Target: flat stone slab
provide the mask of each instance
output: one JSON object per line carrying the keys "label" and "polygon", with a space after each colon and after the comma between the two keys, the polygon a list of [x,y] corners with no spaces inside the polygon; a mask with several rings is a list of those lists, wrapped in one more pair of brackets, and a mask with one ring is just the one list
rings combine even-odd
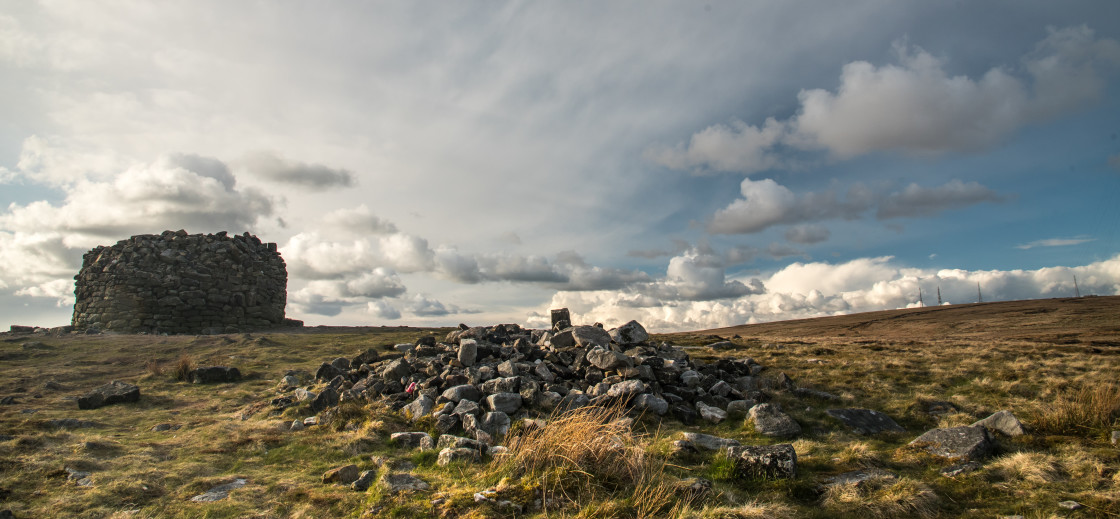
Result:
{"label": "flat stone slab", "polygon": [[993,443],[990,435],[984,427],[962,426],[958,427],[935,429],[928,431],[908,444],[913,447],[922,449],[936,456],[952,460],[968,461],[981,459],[990,454],[993,448]]}
{"label": "flat stone slab", "polygon": [[95,409],[106,406],[120,403],[137,402],[140,397],[140,390],[138,386],[119,381],[113,381],[91,391],[85,395],[78,398],[78,403],[79,409]]}
{"label": "flat stone slab", "polygon": [[880,412],[867,409],[851,408],[847,409],[830,409],[825,411],[827,415],[839,421],[854,432],[863,435],[872,435],[887,432],[906,432],[903,428],[888,416]]}
{"label": "flat stone slab", "polygon": [[194,496],[189,500],[193,502],[212,502],[221,500],[227,498],[230,491],[243,487],[247,484],[247,479],[235,479],[234,481],[226,484],[216,486],[201,494]]}
{"label": "flat stone slab", "polygon": [[883,469],[875,468],[870,468],[861,470],[847,472],[825,479],[824,484],[827,487],[847,485],[853,485],[858,487],[871,480],[882,479],[886,479],[897,480],[899,476]]}
{"label": "flat stone slab", "polygon": [[722,449],[741,445],[739,441],[732,439],[728,439],[700,433],[684,432],[682,434],[685,440],[689,442],[694,448],[713,451],[717,451]]}
{"label": "flat stone slab", "polygon": [[727,457],[734,462],[736,476],[747,479],[775,479],[796,478],[797,455],[791,444],[780,444],[768,446],[734,446],[727,449]]}

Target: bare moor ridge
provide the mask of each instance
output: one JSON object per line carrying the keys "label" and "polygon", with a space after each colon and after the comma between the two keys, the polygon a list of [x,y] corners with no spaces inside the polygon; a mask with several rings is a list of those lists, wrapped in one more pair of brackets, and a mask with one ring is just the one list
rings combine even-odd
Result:
{"label": "bare moor ridge", "polygon": [[669,335],[673,337],[685,337],[698,335],[739,336],[769,341],[792,340],[837,340],[849,342],[872,341],[960,341],[1051,344],[1055,345],[1120,346],[1120,296],[1105,296],[965,304],[863,313],[829,317],[764,323]]}

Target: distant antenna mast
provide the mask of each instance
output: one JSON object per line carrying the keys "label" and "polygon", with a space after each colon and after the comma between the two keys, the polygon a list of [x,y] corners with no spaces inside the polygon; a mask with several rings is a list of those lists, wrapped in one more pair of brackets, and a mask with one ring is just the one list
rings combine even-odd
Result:
{"label": "distant antenna mast", "polygon": [[1077,280],[1076,275],[1074,275],[1073,278],[1074,280],[1076,297],[1079,298],[1081,297]]}
{"label": "distant antenna mast", "polygon": [[940,287],[938,285],[937,292],[938,306],[940,306],[943,304],[941,295],[940,291]]}
{"label": "distant antenna mast", "polygon": [[978,299],[978,303],[983,303],[982,295],[979,282],[977,282]]}
{"label": "distant antenna mast", "polygon": [[924,302],[923,300],[921,287],[919,287],[919,307],[924,308]]}

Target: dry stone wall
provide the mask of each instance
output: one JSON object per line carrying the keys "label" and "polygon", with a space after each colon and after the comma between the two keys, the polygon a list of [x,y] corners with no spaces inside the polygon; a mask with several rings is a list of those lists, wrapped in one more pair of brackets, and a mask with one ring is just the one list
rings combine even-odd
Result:
{"label": "dry stone wall", "polygon": [[82,269],[76,277],[76,297],[72,325],[77,330],[93,329],[127,332],[170,333],[227,333],[299,323],[295,321],[285,322],[286,286],[287,276],[285,264],[274,243],[264,243],[248,233],[230,236],[226,233],[189,235],[186,231],[166,231],[159,235],[137,235],[108,247],[97,247],[85,254]]}

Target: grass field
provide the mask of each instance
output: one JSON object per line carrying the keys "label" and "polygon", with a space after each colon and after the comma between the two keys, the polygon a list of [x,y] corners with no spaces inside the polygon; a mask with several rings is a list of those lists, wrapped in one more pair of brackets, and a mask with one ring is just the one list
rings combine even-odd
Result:
{"label": "grass field", "polygon": [[[799,458],[798,478],[774,481],[740,480],[720,453],[675,454],[671,445],[684,431],[703,432],[755,445],[789,441],[761,436],[743,418],[696,426],[641,417],[631,424],[621,409],[594,409],[555,417],[541,430],[515,423],[509,453],[477,464],[437,465],[435,451],[412,451],[390,444],[391,432],[434,429],[430,420],[411,425],[380,403],[343,406],[332,421],[293,433],[279,426],[312,415],[305,405],[275,412],[267,403],[279,395],[276,384],[289,369],[313,372],[322,362],[372,347],[388,354],[394,344],[449,331],[402,327],[321,328],[220,336],[75,335],[58,337],[0,335],[0,397],[14,397],[14,402],[0,407],[0,505],[18,517],[770,517],[1107,517],[1120,516],[1120,451],[1109,439],[1120,418],[1120,296],[940,307],[758,325],[653,337],[683,346],[695,360],[749,356],[765,367],[764,379],[785,373],[799,385],[839,395],[838,403],[772,390],[772,396],[800,423],[803,433],[792,442]],[[927,429],[968,424],[1003,409],[1012,411],[1030,430],[1019,438],[997,437],[997,451],[976,470],[949,478],[940,473],[948,463],[904,446]],[[363,470],[408,471],[430,483],[431,490],[390,496],[376,485],[365,493],[321,481],[327,469],[353,463]],[[907,431],[869,437],[848,432],[823,412],[830,407],[863,407],[885,412]],[[74,397],[111,380],[121,380],[141,386],[141,402],[80,411]],[[175,379],[183,364],[235,366],[246,376],[238,383],[195,385]],[[859,485],[824,486],[826,478],[862,468],[891,473]],[[191,497],[241,478],[247,483],[220,501],[196,504]],[[715,351],[704,346],[720,339],[733,339],[735,349]],[[81,427],[51,425],[62,418],[90,422]],[[1077,511],[1061,507],[1064,500],[1081,504]],[[85,486],[70,474],[88,472]],[[694,477],[712,481],[710,491]]]}

